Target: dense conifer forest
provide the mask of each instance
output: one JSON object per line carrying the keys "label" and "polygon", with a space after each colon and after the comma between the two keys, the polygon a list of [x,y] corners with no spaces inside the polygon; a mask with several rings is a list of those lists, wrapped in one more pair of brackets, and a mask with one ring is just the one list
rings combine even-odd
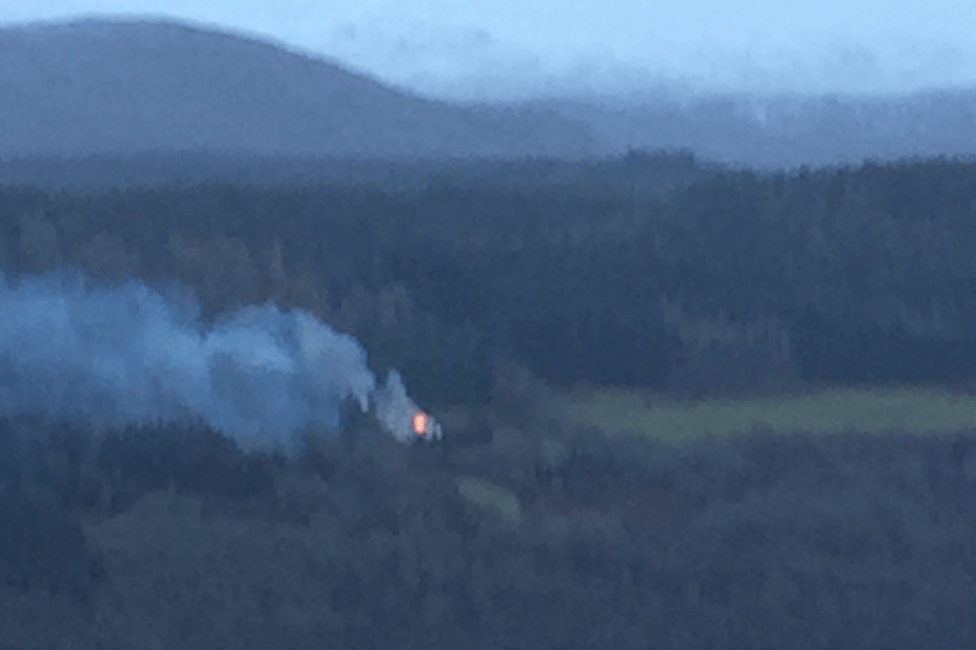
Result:
{"label": "dense conifer forest", "polygon": [[13,279],[70,264],[106,285],[133,277],[158,287],[178,282],[198,294],[205,318],[264,300],[303,309],[363,342],[374,368],[399,367],[418,402],[457,421],[441,445],[406,447],[384,438],[367,419],[351,417],[341,435],[318,434],[299,459],[243,451],[205,427],[131,429],[102,437],[42,418],[0,420],[0,522],[0,568],[0,628],[15,647],[149,647],[548,648],[943,648],[976,642],[976,435],[971,430],[936,436],[746,432],[733,438],[672,444],[572,427],[550,413],[551,395],[587,386],[621,387],[690,399],[799,391],[816,385],[941,387],[965,394],[976,388],[976,161],[940,159],[763,174],[705,164],[687,153],[638,152],[590,163],[535,160],[417,166],[262,161],[102,162],[101,173],[55,166],[0,187],[0,270]]}
{"label": "dense conifer forest", "polygon": [[762,175],[697,164],[689,155],[635,154],[590,164],[535,161],[444,166],[403,172],[400,186],[385,182],[403,168],[359,168],[344,178],[333,170],[328,183],[307,182],[283,189],[201,180],[87,193],[8,187],[0,196],[0,251],[7,274],[28,273],[67,263],[109,281],[134,276],[157,282],[181,281],[199,293],[209,313],[266,299],[301,306],[359,337],[382,363],[392,362],[417,376],[427,399],[449,404],[484,398],[490,364],[499,358],[520,361],[545,380],[564,386],[580,381],[707,393],[787,380],[849,382],[926,382],[966,386],[972,381],[976,340],[976,262],[973,257],[976,163],[938,160]]}

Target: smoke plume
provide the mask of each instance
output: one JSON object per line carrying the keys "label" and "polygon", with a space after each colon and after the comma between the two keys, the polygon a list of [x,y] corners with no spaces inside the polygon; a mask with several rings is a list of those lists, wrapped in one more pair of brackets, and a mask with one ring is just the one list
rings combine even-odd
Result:
{"label": "smoke plume", "polygon": [[[245,307],[208,325],[202,322],[194,299],[176,290],[165,294],[133,280],[112,287],[91,287],[82,274],[69,268],[12,282],[0,273],[0,413],[10,416],[25,415],[43,416],[97,430],[200,419],[248,449],[293,448],[301,434],[311,429],[336,430],[344,403],[351,398],[366,412],[374,401],[378,412],[391,413],[414,407],[395,372],[379,391],[361,343],[300,310],[283,311],[271,304]],[[386,429],[398,439],[409,438],[409,432]]]}

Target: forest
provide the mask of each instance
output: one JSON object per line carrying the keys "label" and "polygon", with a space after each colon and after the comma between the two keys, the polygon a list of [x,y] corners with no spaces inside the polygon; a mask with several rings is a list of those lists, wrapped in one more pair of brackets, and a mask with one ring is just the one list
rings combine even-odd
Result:
{"label": "forest", "polygon": [[552,396],[587,387],[626,388],[690,401],[803,391],[815,386],[936,388],[969,395],[976,386],[976,161],[943,158],[762,174],[708,164],[685,152],[636,152],[595,161],[466,161],[421,167],[264,162],[220,168],[213,160],[162,169],[149,161],[107,163],[75,184],[63,168],[0,186],[0,269],[11,279],[69,265],[108,285],[132,278],[157,286],[177,282],[195,291],[207,320],[239,306],[267,302],[303,309],[362,342],[375,369],[400,368],[417,402],[442,415],[448,429],[442,445],[405,447],[378,434],[369,421],[351,416],[342,435],[317,434],[300,460],[244,451],[204,426],[170,426],[114,432],[105,439],[45,418],[0,419],[0,519],[7,522],[0,536],[0,627],[16,647],[172,647],[319,647],[327,641],[347,648],[943,648],[976,643],[976,434],[970,429],[941,435],[791,434],[754,430],[729,438],[670,443],[572,426],[552,414]]}

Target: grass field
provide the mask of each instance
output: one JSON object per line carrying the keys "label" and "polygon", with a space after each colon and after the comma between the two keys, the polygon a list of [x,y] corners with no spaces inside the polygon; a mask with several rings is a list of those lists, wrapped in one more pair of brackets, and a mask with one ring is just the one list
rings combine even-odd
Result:
{"label": "grass field", "polygon": [[575,391],[564,398],[562,413],[570,425],[598,428],[612,434],[626,433],[647,435],[669,440],[685,440],[710,434],[723,435],[756,429],[770,429],[783,433],[802,431],[825,433],[856,431],[870,433],[887,431],[913,433],[956,431],[976,426],[976,396],[922,388],[876,388],[872,389],[824,388],[802,394],[738,399],[729,398],[684,401],[632,390],[596,389]]}

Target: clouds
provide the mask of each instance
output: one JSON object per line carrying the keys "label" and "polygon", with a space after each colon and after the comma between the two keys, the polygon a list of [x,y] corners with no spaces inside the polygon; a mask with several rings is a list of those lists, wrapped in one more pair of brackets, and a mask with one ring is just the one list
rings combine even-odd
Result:
{"label": "clouds", "polygon": [[920,87],[976,83],[976,45],[969,29],[976,21],[976,4],[967,0],[900,0],[897,4],[875,0],[822,0],[816,3],[778,0],[578,0],[557,3],[552,0],[419,0],[409,3],[375,0],[327,4],[312,0],[245,0],[201,3],[184,0],[36,0],[0,8],[0,20],[21,20],[97,12],[153,13],[186,18],[269,36],[292,46],[330,56],[389,82],[441,97],[497,99],[593,91],[616,93],[644,90],[675,78],[699,88],[759,92],[898,92]]}

